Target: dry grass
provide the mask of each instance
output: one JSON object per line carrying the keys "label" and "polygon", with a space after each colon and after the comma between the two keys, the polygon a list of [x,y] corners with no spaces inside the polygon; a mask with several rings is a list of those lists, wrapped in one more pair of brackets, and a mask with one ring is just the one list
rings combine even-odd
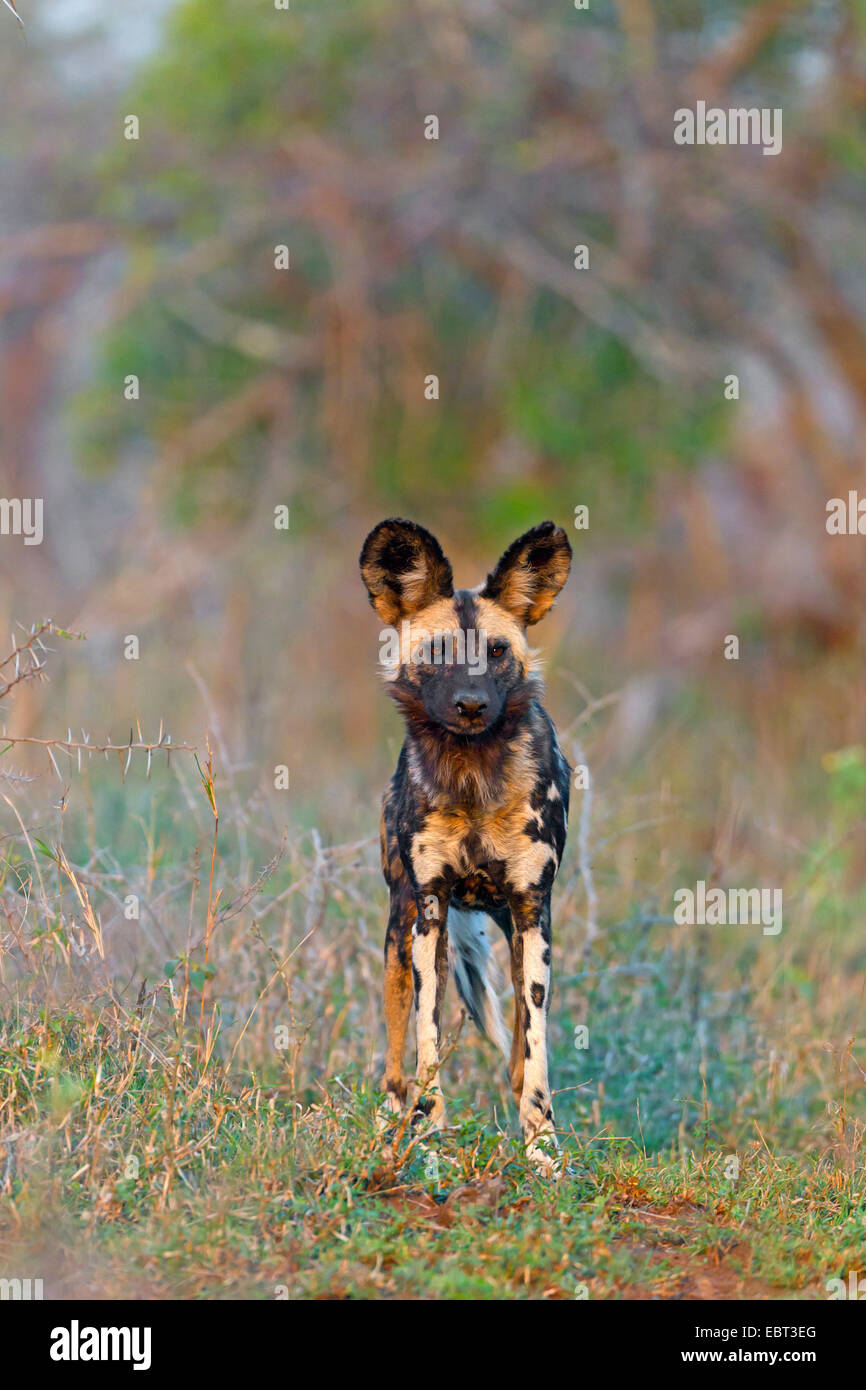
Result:
{"label": "dry grass", "polygon": [[[859,942],[855,928],[863,757],[856,748],[827,758],[825,804],[801,842],[780,846],[755,787],[718,797],[710,843],[698,788],[713,802],[700,708],[683,710],[645,762],[621,773],[603,752],[614,702],[585,695],[586,714],[573,721],[585,761],[600,768],[556,897],[557,979],[552,1024],[553,1070],[564,1149],[561,1181],[547,1187],[525,1169],[504,1078],[485,1043],[465,1029],[453,999],[447,1025],[454,1044],[445,1069],[454,1127],[436,1147],[404,1127],[386,1160],[375,1122],[382,1043],[379,1001],[383,906],[374,833],[341,845],[279,826],[273,796],[223,768],[212,748],[146,776],[145,754],[125,762],[126,777],[96,761],[50,807],[41,778],[6,795],[0,876],[0,1267],[5,1275],[40,1275],[49,1292],[79,1296],[413,1296],[422,1277],[428,1294],[453,1297],[590,1296],[823,1294],[824,1281],[857,1267],[863,1222]],[[720,882],[775,882],[785,890],[786,924],[781,937],[671,927],[673,887],[690,881],[690,869]],[[590,1049],[575,1050],[575,1025],[589,1025]],[[690,822],[681,809],[689,793],[698,812]],[[111,809],[120,786],[124,819]]]}

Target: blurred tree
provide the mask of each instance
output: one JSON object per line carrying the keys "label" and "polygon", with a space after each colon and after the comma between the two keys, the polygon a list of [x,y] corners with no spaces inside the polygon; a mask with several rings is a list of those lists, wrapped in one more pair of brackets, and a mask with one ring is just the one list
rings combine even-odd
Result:
{"label": "blurred tree", "polygon": [[[98,232],[127,253],[96,380],[77,400],[80,458],[94,475],[131,459],[167,518],[208,546],[281,500],[296,500],[293,525],[355,534],[382,509],[422,514],[455,537],[497,544],[524,523],[587,503],[609,574],[632,601],[626,654],[689,661],[710,651],[747,604],[757,619],[845,642],[861,630],[865,579],[852,548],[826,542],[823,502],[857,480],[866,393],[862,289],[863,5],[834,0],[655,4],[634,0],[587,11],[475,0],[349,0],[341,6],[250,7],[241,0],[185,0],[174,12],[161,52],[125,92],[113,123],[114,146],[88,175],[77,202],[98,213]],[[696,101],[783,109],[783,153],[769,159],[756,147],[676,146],[673,112]],[[724,400],[723,381],[733,371],[740,378],[740,400]],[[124,140],[124,115],[140,119],[140,139]],[[121,384],[135,373],[142,398],[126,401]],[[425,380],[436,375],[440,399],[425,400]]]}

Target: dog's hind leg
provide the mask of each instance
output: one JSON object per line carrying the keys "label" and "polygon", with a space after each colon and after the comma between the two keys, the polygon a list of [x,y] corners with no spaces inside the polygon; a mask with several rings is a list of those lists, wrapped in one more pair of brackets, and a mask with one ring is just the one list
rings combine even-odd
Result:
{"label": "dog's hind leg", "polygon": [[515,1101],[519,1108],[523,1091],[525,1052],[524,1019],[523,948],[523,937],[514,932],[511,913],[507,907],[490,909],[489,914],[502,931],[509,945],[514,1002],[514,1015],[512,1037],[508,1067],[510,1080]]}
{"label": "dog's hind leg", "polygon": [[405,1046],[413,995],[412,972],[412,934],[416,913],[416,904],[407,877],[404,872],[391,887],[391,903],[385,941],[384,984],[384,1008],[386,1027],[386,1049],[384,1083],[388,1108],[395,1114],[401,1114],[407,1098],[407,1085],[404,1073]]}
{"label": "dog's hind leg", "polygon": [[519,1108],[522,1097],[525,1059],[523,961],[523,939],[521,935],[515,935],[510,939],[511,953],[511,971],[514,1000],[514,1015],[512,1041],[509,1065],[509,1072],[514,1099]]}

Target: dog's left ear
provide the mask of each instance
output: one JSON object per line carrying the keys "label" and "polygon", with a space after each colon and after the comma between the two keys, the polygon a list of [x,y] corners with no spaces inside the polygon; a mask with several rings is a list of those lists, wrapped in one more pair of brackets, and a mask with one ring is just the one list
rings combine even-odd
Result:
{"label": "dog's left ear", "polygon": [[565,531],[549,520],[528,531],[509,546],[486,581],[480,596],[496,601],[525,626],[536,623],[548,612],[566,581],[570,569],[572,550]]}

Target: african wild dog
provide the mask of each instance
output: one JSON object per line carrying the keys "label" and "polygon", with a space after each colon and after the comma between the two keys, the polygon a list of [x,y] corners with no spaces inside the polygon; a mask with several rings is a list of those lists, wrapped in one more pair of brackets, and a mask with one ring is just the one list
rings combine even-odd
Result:
{"label": "african wild dog", "polygon": [[432,534],[410,521],[388,518],[368,534],[359,565],[373,608],[394,633],[395,658],[385,671],[386,687],[403,714],[407,734],[383,807],[381,838],[383,872],[391,893],[386,935],[384,997],[387,1039],[384,1083],[390,1109],[399,1114],[408,1100],[403,1056],[413,992],[416,1010],[418,1103],[435,1129],[444,1126],[445,1112],[438,1078],[441,1010],[450,959],[461,999],[476,1024],[508,1054],[508,1042],[493,985],[485,913],[501,928],[509,942],[515,1002],[509,1073],[529,1157],[548,1171],[555,1143],[547,1065],[547,1023],[551,970],[551,891],[566,837],[571,772],[544,707],[537,661],[524,631],[547,613],[568,576],[572,551],[564,530],[547,521],[512,543],[482,587],[454,591],[452,567]]}

